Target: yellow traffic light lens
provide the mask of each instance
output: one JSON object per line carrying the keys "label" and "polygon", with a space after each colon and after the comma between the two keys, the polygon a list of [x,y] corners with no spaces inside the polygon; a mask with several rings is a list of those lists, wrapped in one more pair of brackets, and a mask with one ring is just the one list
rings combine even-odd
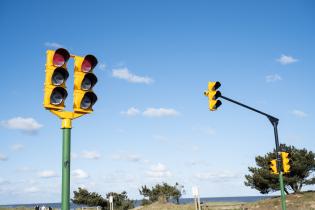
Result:
{"label": "yellow traffic light lens", "polygon": [[67,79],[69,75],[68,71],[64,69],[59,67],[60,68],[57,68],[54,72],[52,76],[52,84],[58,86],[62,85]]}
{"label": "yellow traffic light lens", "polygon": [[90,79],[85,77],[83,81],[82,80],[81,89],[84,90],[90,90],[92,86],[92,83]]}
{"label": "yellow traffic light lens", "polygon": [[50,97],[50,103],[53,105],[58,105],[62,103],[65,99],[67,97],[67,93],[66,90],[60,87],[55,88],[52,92],[52,93]]}
{"label": "yellow traffic light lens", "polygon": [[81,84],[81,89],[87,91],[87,90],[91,90],[97,82],[97,78],[93,73],[89,73],[85,75],[83,80]]}

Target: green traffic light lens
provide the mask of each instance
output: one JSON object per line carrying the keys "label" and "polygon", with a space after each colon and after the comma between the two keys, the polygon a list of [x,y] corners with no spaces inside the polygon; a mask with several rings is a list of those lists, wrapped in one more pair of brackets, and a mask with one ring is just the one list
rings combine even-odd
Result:
{"label": "green traffic light lens", "polygon": [[81,102],[80,107],[82,109],[89,109],[94,105],[97,100],[97,96],[92,92],[87,92],[84,96]]}
{"label": "green traffic light lens", "polygon": [[60,87],[55,88],[52,92],[52,93],[50,97],[50,103],[53,105],[59,105],[64,101],[67,96],[67,94],[66,90]]}
{"label": "green traffic light lens", "polygon": [[60,92],[56,92],[52,94],[51,97],[51,104],[56,105],[58,105],[62,103],[63,99],[62,94]]}
{"label": "green traffic light lens", "polygon": [[91,98],[85,95],[81,102],[81,108],[84,109],[89,109],[91,107],[92,103],[92,102]]}
{"label": "green traffic light lens", "polygon": [[59,72],[57,72],[57,73],[53,75],[52,80],[53,85],[59,85],[63,84],[65,80],[64,79],[63,75]]}

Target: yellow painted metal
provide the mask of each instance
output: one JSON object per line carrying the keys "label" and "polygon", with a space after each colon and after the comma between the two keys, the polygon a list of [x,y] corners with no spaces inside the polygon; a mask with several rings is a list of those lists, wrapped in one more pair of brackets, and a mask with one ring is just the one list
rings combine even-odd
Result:
{"label": "yellow painted metal", "polygon": [[221,92],[216,90],[220,87],[220,83],[218,82],[208,82],[208,88],[205,92],[204,90],[204,95],[208,97],[209,107],[210,111],[215,111],[221,105],[221,101],[219,100],[217,100],[219,94],[220,96]]}
{"label": "yellow painted metal", "polygon": [[270,161],[269,162],[269,170],[271,174],[279,174],[278,170],[277,169],[277,161],[278,160],[274,159]]}
{"label": "yellow painted metal", "polygon": [[[93,112],[93,111],[92,107],[91,107],[87,109],[82,109],[81,107],[81,103],[83,99],[83,98],[87,92],[93,92],[92,90],[86,91],[87,90],[82,90],[81,86],[84,78],[87,73],[86,73],[81,70],[82,68],[82,64],[84,60],[84,57],[78,56],[74,56],[74,82],[73,101],[73,109],[75,113],[89,113]],[[91,71],[88,73],[92,73],[92,69]]]}
{"label": "yellow painted metal", "polygon": [[62,127],[60,128],[72,128],[72,122],[71,124],[72,120],[73,119],[71,119],[65,118],[67,119],[62,119]]}
{"label": "yellow painted metal", "polygon": [[71,120],[82,116],[85,114],[83,113],[78,113],[66,111],[50,110],[53,114],[57,116],[61,119],[71,119]]}
{"label": "yellow painted metal", "polygon": [[214,88],[217,83],[218,82],[208,82],[208,90],[211,91],[215,90],[215,88]]}
{"label": "yellow painted metal", "polygon": [[281,157],[282,161],[283,171],[285,173],[290,173],[290,167],[291,169],[290,161],[291,163],[290,154],[286,152],[281,152]]}
{"label": "yellow painted metal", "polygon": [[[58,86],[53,85],[52,82],[52,78],[53,74],[57,68],[53,64],[53,57],[55,53],[55,51],[53,50],[47,50],[46,55],[46,63],[45,74],[44,93],[44,100],[43,104],[46,109],[63,110],[65,106],[64,104],[64,100],[61,104],[57,105],[54,105],[50,103],[50,98],[53,91],[56,87],[60,87],[61,88],[66,89],[66,87],[65,83]],[[64,68],[64,71],[67,71],[66,64],[65,64],[58,69]]]}

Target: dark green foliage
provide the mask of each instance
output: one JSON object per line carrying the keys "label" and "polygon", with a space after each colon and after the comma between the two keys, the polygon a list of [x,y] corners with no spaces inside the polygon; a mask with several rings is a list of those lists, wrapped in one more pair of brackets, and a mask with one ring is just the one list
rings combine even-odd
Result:
{"label": "dark green foliage", "polygon": [[174,186],[171,186],[166,183],[161,183],[163,184],[158,184],[153,187],[150,189],[145,185],[141,187],[140,191],[139,189],[140,195],[144,195],[144,199],[142,201],[142,205],[146,205],[156,201],[163,202],[167,202],[171,199],[175,199],[177,202],[178,203],[181,196],[181,192],[176,187],[178,184]]}
{"label": "dark green foliage", "polygon": [[[100,195],[98,193],[92,192],[88,192],[88,190],[80,188],[78,188],[78,191],[74,191],[74,195],[73,199],[71,199],[73,203],[78,204],[80,204],[90,206],[101,206],[103,210],[108,210],[109,208],[109,202]],[[133,201],[129,200],[126,192],[125,191],[120,194],[112,192],[106,195],[107,199],[108,199],[111,194],[113,197],[114,205],[114,209],[121,210],[126,210],[132,208],[133,208]]]}
{"label": "dark green foliage", "polygon": [[86,189],[78,188],[78,191],[74,191],[74,195],[73,199],[71,199],[73,203],[77,204],[81,204],[89,206],[100,206],[104,208],[108,206],[108,204],[106,200],[100,195],[99,194],[94,192],[92,193],[88,192]]}
{"label": "dark green foliage", "polygon": [[134,208],[134,204],[133,201],[128,198],[126,191],[123,191],[123,192],[119,194],[114,192],[111,192],[106,195],[106,197],[108,200],[110,196],[113,196],[114,204],[114,209],[125,210],[129,209]]}
{"label": "dark green foliage", "polygon": [[[315,170],[315,155],[312,151],[308,151],[304,148],[305,149],[298,149],[293,146],[287,146],[283,143],[280,147],[281,151],[285,151],[290,153],[292,161],[291,170],[290,174],[284,174],[285,193],[289,194],[288,190],[291,190],[295,193],[300,191],[304,185],[308,185],[315,184],[315,177],[310,177]],[[276,154],[274,149],[273,153],[268,153],[263,156],[256,156],[255,160],[258,167],[248,167],[250,174],[245,176],[245,185],[257,190],[261,193],[264,194],[271,192],[280,190],[279,185],[279,179],[277,175],[270,174],[268,162],[272,159],[276,159]]]}

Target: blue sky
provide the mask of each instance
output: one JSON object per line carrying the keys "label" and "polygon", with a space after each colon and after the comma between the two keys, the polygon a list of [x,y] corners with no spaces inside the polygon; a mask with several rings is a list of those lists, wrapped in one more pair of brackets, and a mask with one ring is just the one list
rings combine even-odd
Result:
{"label": "blue sky", "polygon": [[[95,112],[73,121],[72,140],[71,190],[84,187],[91,191],[96,191],[104,195],[108,192],[126,190],[131,198],[140,198],[138,190],[144,184],[151,185],[164,181],[174,185],[177,181],[185,186],[187,198],[192,196],[191,187],[198,186],[202,197],[259,195],[257,191],[244,186],[244,175],[248,173],[247,166],[253,166],[255,156],[264,154],[274,149],[274,139],[272,127],[266,118],[225,101],[216,112],[209,112],[207,99],[202,95],[209,81],[221,81],[221,93],[280,118],[279,131],[280,142],[315,151],[314,134],[315,124],[314,115],[315,41],[314,16],[315,3],[310,1],[104,1],[47,1],[0,1],[2,79],[3,85],[0,91],[2,98],[0,120],[0,204],[43,202],[60,202],[61,182],[61,121],[42,107],[43,95],[45,50],[63,47],[77,55],[95,54],[99,62],[94,71],[98,78],[98,82],[94,89],[99,99],[94,107]],[[73,61],[69,61],[68,68],[70,76],[67,82],[69,96],[66,103],[68,110],[72,109]]]}

